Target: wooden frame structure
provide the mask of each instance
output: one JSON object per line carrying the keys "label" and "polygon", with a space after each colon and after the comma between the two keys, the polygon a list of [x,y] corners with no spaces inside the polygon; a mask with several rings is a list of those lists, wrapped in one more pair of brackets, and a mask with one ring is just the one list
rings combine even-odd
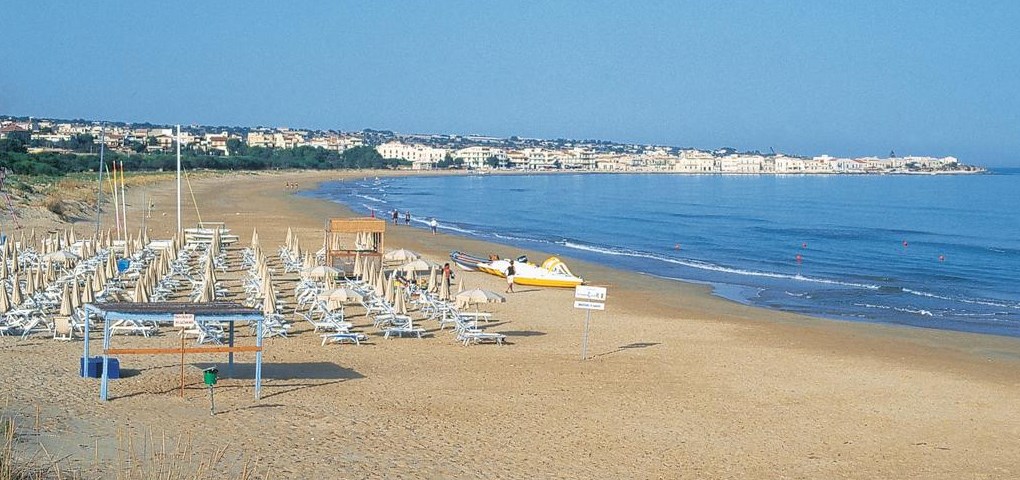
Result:
{"label": "wooden frame structure", "polygon": [[[173,354],[182,356],[187,353],[228,353],[228,374],[232,375],[234,359],[234,353],[254,352],[256,357],[255,366],[255,399],[260,399],[264,315],[257,310],[234,303],[224,302],[193,303],[189,302],[165,302],[135,303],[120,302],[114,303],[85,304],[84,308],[86,316],[97,315],[103,319],[103,362],[100,389],[100,400],[108,401],[109,371],[109,356],[114,355],[145,354],[150,355]],[[206,322],[227,322],[230,326],[228,344],[212,346],[195,346],[176,348],[127,348],[117,349],[111,348],[112,326],[114,322],[124,321],[136,323],[147,322],[174,325],[174,316],[179,314],[193,315],[195,323]],[[234,328],[237,321],[256,323],[256,346],[234,346]],[[83,365],[89,358],[89,332],[86,328],[84,339]]]}
{"label": "wooden frame structure", "polygon": [[340,268],[347,272],[351,271],[348,265],[353,266],[354,259],[357,254],[364,256],[381,256],[384,251],[384,241],[386,226],[386,220],[372,217],[358,217],[356,218],[331,218],[326,221],[324,236],[324,246],[326,265]]}

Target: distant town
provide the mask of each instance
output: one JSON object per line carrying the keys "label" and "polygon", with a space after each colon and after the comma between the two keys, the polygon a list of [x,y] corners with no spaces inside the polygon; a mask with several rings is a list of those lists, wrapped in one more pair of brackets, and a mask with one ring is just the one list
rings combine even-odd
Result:
{"label": "distant town", "polygon": [[[843,174],[980,173],[984,168],[961,164],[956,157],[902,156],[844,158],[825,155],[809,157],[773,152],[741,152],[731,148],[708,150],[667,146],[627,144],[596,140],[537,139],[516,137],[502,138],[475,135],[405,134],[374,130],[348,132],[267,127],[216,127],[191,125],[181,127],[180,147],[188,153],[229,157],[250,148],[276,149],[315,148],[341,153],[357,147],[372,147],[384,159],[401,161],[402,168],[417,170],[457,169],[483,170],[622,172],[665,172],[695,174]],[[0,139],[16,138],[23,142],[29,153],[60,152],[81,152],[84,145],[89,153],[97,153],[102,143],[107,151],[130,155],[172,153],[176,150],[177,134],[174,126],[0,116]]]}

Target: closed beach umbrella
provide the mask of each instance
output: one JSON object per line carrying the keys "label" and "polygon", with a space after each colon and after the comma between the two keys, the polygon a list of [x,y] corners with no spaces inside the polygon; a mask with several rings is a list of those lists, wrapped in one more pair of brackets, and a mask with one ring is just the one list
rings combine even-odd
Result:
{"label": "closed beach umbrella", "polygon": [[353,276],[356,278],[363,278],[363,261],[360,252],[356,252],[355,257],[353,268]]}
{"label": "closed beach umbrella", "polygon": [[427,286],[427,292],[433,293],[437,291],[437,285],[438,273],[437,268],[433,267],[430,271]]}
{"label": "closed beach umbrella", "polygon": [[505,297],[497,293],[488,290],[480,289],[473,289],[458,293],[455,297],[458,308],[485,303],[502,303],[506,301]]}
{"label": "closed beach umbrella", "polygon": [[80,304],[81,294],[78,282],[76,277],[71,280],[72,285],[71,294],[71,304],[73,308],[79,308]]}
{"label": "closed beach umbrella", "polygon": [[11,285],[12,288],[11,293],[11,303],[16,306],[21,305],[24,301],[20,284],[20,275],[16,273],[11,276]]}
{"label": "closed beach umbrella", "polygon": [[92,287],[92,282],[86,281],[82,290],[81,304],[89,304],[95,302],[95,291]]}
{"label": "closed beach umbrella", "polygon": [[294,250],[294,235],[291,227],[288,227],[285,242],[285,244],[288,250]]}
{"label": "closed beach umbrella", "polygon": [[372,268],[373,282],[373,286],[377,296],[384,296],[385,292],[385,285],[386,281],[385,276],[381,269],[379,270]]}
{"label": "closed beach umbrella", "polygon": [[136,303],[146,303],[149,301],[149,297],[147,289],[145,283],[140,279],[136,283],[133,296],[132,301]]}
{"label": "closed beach umbrella", "polygon": [[259,245],[259,238],[257,230],[257,227],[253,227],[252,235],[251,240],[251,245],[253,248]]}
{"label": "closed beach umbrella", "polygon": [[406,303],[404,297],[404,289],[401,287],[397,287],[393,289],[395,290],[394,310],[398,313],[402,315],[406,315],[407,313]]}
{"label": "closed beach umbrella", "polygon": [[395,271],[393,271],[386,280],[384,284],[384,298],[386,302],[392,305],[394,304],[394,285]]}
{"label": "closed beach umbrella", "polygon": [[7,291],[5,286],[0,282],[0,314],[4,314],[11,310],[12,305]]}
{"label": "closed beach umbrella", "polygon": [[7,258],[5,254],[4,256],[0,256],[0,279],[7,279],[10,273],[8,267]]}
{"label": "closed beach umbrella", "polygon": [[61,300],[60,306],[59,315],[66,317],[69,317],[73,314],[74,308],[69,291],[67,284],[65,284],[62,289]]}
{"label": "closed beach umbrella", "polygon": [[199,295],[196,299],[196,303],[202,303],[211,302],[215,300],[215,284],[207,279],[203,280],[203,281]]}
{"label": "closed beach umbrella", "polygon": [[221,246],[221,238],[220,229],[217,227],[213,229],[213,233],[209,251],[210,257],[218,256],[220,254]]}
{"label": "closed beach umbrella", "polygon": [[26,285],[25,292],[28,297],[33,297],[37,290],[36,278],[32,269],[26,270]]}
{"label": "closed beach umbrella", "polygon": [[263,301],[263,313],[268,315],[277,313],[277,308],[275,294],[273,290],[271,277],[267,276],[264,282],[265,285],[263,293],[264,296]]}
{"label": "closed beach umbrella", "polygon": [[404,263],[420,259],[420,255],[412,251],[404,249],[399,249],[388,252],[382,256],[385,261],[398,261]]}
{"label": "closed beach umbrella", "polygon": [[464,287],[463,278],[461,278],[458,282],[458,288],[457,290],[458,294],[464,292]]}
{"label": "closed beach umbrella", "polygon": [[439,292],[439,296],[440,300],[447,301],[451,299],[450,283],[445,280],[440,282]]}

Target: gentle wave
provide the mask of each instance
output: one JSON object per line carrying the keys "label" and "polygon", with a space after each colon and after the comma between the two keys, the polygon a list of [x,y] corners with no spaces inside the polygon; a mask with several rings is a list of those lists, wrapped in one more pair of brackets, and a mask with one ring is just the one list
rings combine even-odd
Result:
{"label": "gentle wave", "polygon": [[678,259],[645,252],[621,249],[610,248],[581,244],[568,241],[555,242],[569,248],[603,254],[639,258],[644,258],[698,269],[745,276],[763,277],[807,282],[873,290],[878,290],[880,286],[876,285],[841,281],[814,277],[807,277],[800,274],[786,274],[775,272],[767,272],[734,268],[699,261]]}
{"label": "gentle wave", "polygon": [[360,194],[354,194],[355,197],[358,197],[369,201],[378,203],[387,204],[388,202],[384,200],[368,195]]}

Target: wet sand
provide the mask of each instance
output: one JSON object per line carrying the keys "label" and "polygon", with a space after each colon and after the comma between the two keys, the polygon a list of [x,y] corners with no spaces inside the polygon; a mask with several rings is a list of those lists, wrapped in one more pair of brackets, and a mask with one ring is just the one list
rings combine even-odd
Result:
{"label": "wet sand", "polygon": [[[575,273],[609,289],[606,311],[593,315],[589,361],[579,361],[584,313],[572,307],[572,290],[521,288],[504,303],[485,308],[496,316],[488,329],[508,335],[509,345],[460,346],[433,322],[423,322],[430,334],[424,339],[382,339],[357,307],[348,309],[352,321],[371,337],[367,345],[322,346],[309,325],[295,321],[295,336],[266,340],[264,398],[254,401],[250,378],[224,379],[216,388],[218,415],[211,417],[198,368],[224,359],[213,355],[188,357],[188,387],[184,400],[178,396],[179,360],[173,357],[121,357],[129,377],[112,382],[110,403],[98,401],[98,382],[76,377],[82,342],[63,343],[37,336],[24,340],[0,337],[0,374],[10,410],[26,413],[41,405],[45,420],[39,440],[50,450],[70,455],[84,472],[101,472],[114,463],[119,438],[147,433],[191,436],[195,449],[211,451],[227,445],[231,460],[253,455],[277,478],[622,478],[1014,478],[1020,475],[1020,415],[1017,410],[1020,339],[816,319],[744,306],[711,296],[708,288],[652,278],[563,258]],[[284,184],[297,181],[303,189],[347,173],[313,172],[224,176],[193,181],[203,220],[223,221],[247,244],[254,224],[268,253],[283,242],[287,227],[292,227],[305,247],[320,247],[325,218],[351,214],[339,205],[294,195]],[[414,249],[442,262],[451,249],[544,259],[544,254],[399,226],[387,229],[386,245]],[[151,225],[153,238],[165,237],[176,228],[172,184],[147,188],[156,205]],[[466,287],[503,291],[504,280],[478,273],[457,272]],[[150,339],[116,337],[117,346],[170,346],[179,341],[172,331]],[[251,359],[239,354],[238,378],[249,372]],[[195,210],[185,206],[185,226],[197,222]],[[100,443],[100,466],[91,465],[96,441]],[[129,195],[140,206],[141,190]]]}

